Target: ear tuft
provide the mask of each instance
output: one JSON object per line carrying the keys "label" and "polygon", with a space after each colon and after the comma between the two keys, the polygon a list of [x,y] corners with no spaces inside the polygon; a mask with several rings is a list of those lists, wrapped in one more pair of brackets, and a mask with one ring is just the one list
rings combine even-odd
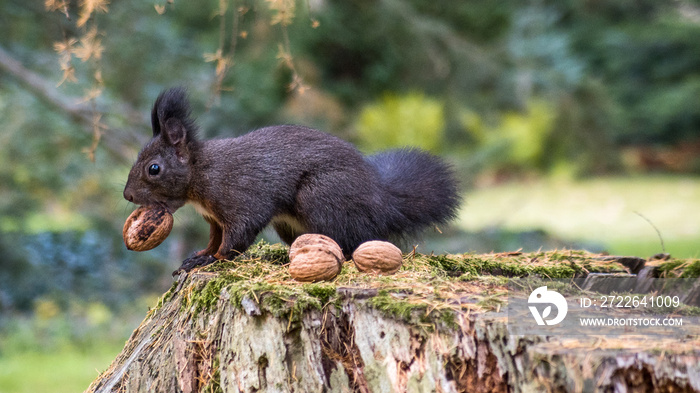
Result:
{"label": "ear tuft", "polygon": [[176,119],[179,123],[184,133],[184,137],[183,141],[187,142],[196,139],[197,128],[195,123],[190,117],[190,107],[186,89],[181,87],[177,87],[163,91],[156,100],[151,113],[151,118],[153,133],[153,137],[160,135],[163,130],[168,131],[166,126],[171,119]]}

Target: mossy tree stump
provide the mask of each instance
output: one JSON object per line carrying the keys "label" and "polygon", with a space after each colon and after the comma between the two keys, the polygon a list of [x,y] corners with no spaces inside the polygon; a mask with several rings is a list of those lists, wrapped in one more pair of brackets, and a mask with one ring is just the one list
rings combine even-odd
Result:
{"label": "mossy tree stump", "polygon": [[[238,260],[219,263],[179,278],[135,331],[111,366],[90,385],[88,392],[541,392],[693,392],[700,391],[700,338],[659,339],[652,342],[641,337],[571,339],[537,336],[509,336],[502,309],[508,277],[539,274],[554,277],[570,277],[591,272],[630,272],[630,262],[577,251],[475,255],[405,256],[404,266],[395,276],[379,277],[360,273],[348,262],[340,276],[330,283],[303,284],[292,281],[286,271],[286,247],[259,244]],[[671,261],[654,267],[660,272],[668,271],[671,263],[675,272],[700,268],[700,261]]]}

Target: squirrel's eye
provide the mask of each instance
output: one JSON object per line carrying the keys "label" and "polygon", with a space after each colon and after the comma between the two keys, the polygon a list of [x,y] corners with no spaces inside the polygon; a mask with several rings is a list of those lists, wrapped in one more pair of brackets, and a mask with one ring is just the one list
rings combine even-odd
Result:
{"label": "squirrel's eye", "polygon": [[158,175],[160,171],[161,167],[157,164],[152,164],[148,169],[148,171],[149,175],[154,176]]}

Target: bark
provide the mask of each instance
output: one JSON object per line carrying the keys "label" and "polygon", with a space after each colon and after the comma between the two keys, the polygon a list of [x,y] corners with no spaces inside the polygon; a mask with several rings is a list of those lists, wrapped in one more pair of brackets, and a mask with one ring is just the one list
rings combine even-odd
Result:
{"label": "bark", "polygon": [[199,272],[181,278],[135,331],[111,367],[92,383],[87,392],[469,392],[700,392],[700,354],[696,339],[651,342],[641,337],[620,338],[607,343],[597,339],[559,339],[552,337],[508,335],[503,312],[457,312],[452,322],[424,321],[417,315],[400,317],[381,310],[374,301],[381,293],[377,288],[338,287],[326,303],[285,309],[277,307],[279,300],[287,305],[298,305],[302,300],[274,294],[273,289],[239,292],[236,285],[221,285],[223,273]]}

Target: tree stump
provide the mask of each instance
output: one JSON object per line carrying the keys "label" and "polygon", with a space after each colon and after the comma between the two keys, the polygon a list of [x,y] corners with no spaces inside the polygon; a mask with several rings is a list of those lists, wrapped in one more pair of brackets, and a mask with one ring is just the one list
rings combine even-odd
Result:
{"label": "tree stump", "polygon": [[134,332],[111,366],[90,385],[88,392],[504,392],[700,392],[700,341],[697,336],[653,341],[637,336],[615,338],[563,338],[529,335],[509,335],[503,310],[505,282],[511,277],[531,274],[568,275],[630,271],[624,264],[612,259],[577,251],[561,251],[552,253],[423,256],[414,254],[405,256],[404,266],[395,276],[383,277],[360,273],[348,262],[334,282],[310,284],[295,283],[287,273],[286,247],[260,244],[242,257],[181,276]]}

